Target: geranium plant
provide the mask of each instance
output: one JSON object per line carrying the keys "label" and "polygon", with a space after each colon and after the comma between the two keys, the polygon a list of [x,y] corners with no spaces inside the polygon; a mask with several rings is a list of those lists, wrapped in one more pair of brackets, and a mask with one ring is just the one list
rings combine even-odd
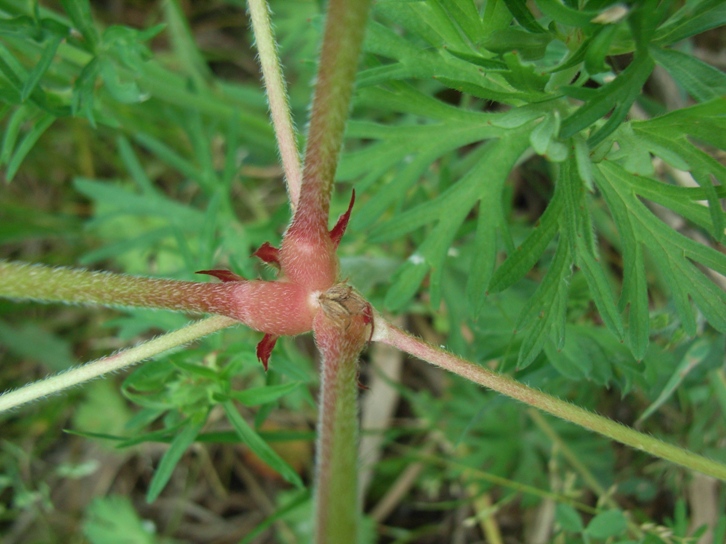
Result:
{"label": "geranium plant", "polygon": [[[362,510],[357,486],[359,357],[370,343],[383,343],[535,408],[682,467],[726,481],[726,465],[581,408],[507,374],[509,370],[553,367],[564,376],[617,383],[625,393],[636,380],[638,362],[649,358],[653,304],[649,303],[646,263],[653,262],[669,290],[677,334],[702,340],[703,360],[716,356],[726,330],[726,295],[704,269],[726,273],[726,257],[715,248],[724,238],[723,186],[726,171],[705,146],[726,149],[726,76],[673,46],[724,21],[724,11],[716,2],[694,2],[677,9],[670,2],[586,3],[537,0],[535,10],[523,1],[378,3],[371,23],[368,1],[330,0],[327,8],[304,154],[300,154],[266,3],[250,0],[249,9],[292,215],[278,247],[266,240],[252,254],[272,271],[262,280],[222,267],[194,271],[219,281],[164,279],[0,260],[0,296],[17,300],[161,309],[215,316],[0,396],[0,411],[9,411],[99,376],[139,363],[225,328],[241,324],[261,333],[255,352],[265,371],[274,365],[277,338],[312,333],[321,357],[315,481],[316,542],[356,542]],[[7,4],[0,29],[21,52],[20,42],[34,39],[41,57],[29,70],[4,47],[0,72],[5,88],[3,97],[14,110],[7,124],[3,155],[8,179],[14,177],[30,148],[55,119],[72,114],[109,127],[123,116],[100,101],[137,104],[149,93],[168,93],[169,102],[180,104],[207,93],[204,68],[197,68],[189,90],[154,87],[143,43],[162,29],[137,32],[119,26],[97,32],[87,1],[62,2],[70,21]],[[491,356],[503,363],[495,370],[424,341],[394,325],[357,290],[341,267],[338,250],[349,226],[381,243],[412,235],[414,250],[398,265],[383,303],[391,312],[406,308],[425,283],[430,308],[446,307],[452,329],[462,328],[465,319],[492,321],[485,308],[493,299],[507,315],[511,300],[495,298],[525,278],[536,267],[539,279],[518,311],[505,349]],[[218,383],[207,405],[182,421],[148,491],[150,501],[159,496],[182,452],[196,440],[213,405],[220,405],[239,438],[291,483],[302,486],[300,478],[240,415],[234,403],[239,394]],[[512,171],[531,157],[540,157],[555,183],[534,229],[520,230],[507,218],[506,188]],[[654,110],[650,119],[627,120],[657,63],[697,103],[671,112]],[[58,58],[84,65],[73,85],[71,101],[44,84]],[[712,238],[701,244],[669,227],[644,200],[679,214]],[[351,149],[339,164],[355,83],[357,108],[379,106],[384,120],[392,115],[395,123],[356,121],[347,126]],[[338,180],[357,180],[359,205],[351,188],[348,208],[331,223],[331,201],[337,173]],[[673,171],[688,172],[697,186],[685,187],[654,180],[653,156]],[[459,308],[446,287],[463,268],[468,273]],[[572,307],[574,285],[582,288],[592,309],[578,313]],[[149,135],[136,138],[146,148],[173,158],[171,151]],[[622,275],[602,257],[604,246],[622,254]],[[168,205],[149,183],[141,189],[150,202]],[[416,183],[431,175],[431,164],[442,171],[436,184]],[[214,203],[217,180],[199,182]],[[98,197],[102,186],[83,180],[78,185]],[[167,14],[170,25],[183,21],[174,3]],[[458,93],[460,105],[437,97],[445,91]],[[630,360],[624,365],[594,361],[618,356]],[[20,142],[17,135],[28,118],[35,122]],[[447,262],[452,253],[465,252],[468,261]],[[678,384],[665,387],[655,411]],[[99,83],[111,97],[96,97]],[[222,103],[220,117],[234,111]],[[131,157],[127,139],[118,144]]]}

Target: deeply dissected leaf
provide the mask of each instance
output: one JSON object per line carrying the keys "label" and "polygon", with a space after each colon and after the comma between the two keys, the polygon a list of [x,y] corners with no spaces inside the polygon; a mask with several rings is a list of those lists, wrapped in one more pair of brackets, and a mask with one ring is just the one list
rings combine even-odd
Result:
{"label": "deeply dissected leaf", "polygon": [[726,255],[697,243],[673,230],[657,218],[638,200],[627,182],[633,176],[617,165],[606,162],[597,166],[596,179],[620,228],[624,243],[625,277],[621,304],[631,304],[630,315],[631,343],[635,344],[637,353],[643,356],[646,342],[647,326],[647,297],[642,247],[650,249],[667,272],[665,278],[674,294],[681,317],[693,331],[692,317],[687,316],[683,291],[687,292],[717,330],[726,331],[726,294],[703,275],[691,261],[697,262],[722,274],[726,271]]}

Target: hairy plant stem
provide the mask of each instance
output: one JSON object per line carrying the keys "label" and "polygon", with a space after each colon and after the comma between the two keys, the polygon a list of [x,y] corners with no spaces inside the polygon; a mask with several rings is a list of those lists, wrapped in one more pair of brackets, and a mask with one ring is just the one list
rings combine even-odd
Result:
{"label": "hairy plant stem", "polygon": [[32,401],[43,398],[99,377],[105,374],[125,368],[174,348],[180,347],[219,330],[238,324],[236,320],[222,316],[214,316],[209,318],[193,323],[181,329],[164,335],[134,347],[49,377],[25,386],[17,390],[4,393],[0,396],[0,412],[12,409]]}
{"label": "hairy plant stem", "polygon": [[356,543],[359,511],[357,492],[358,423],[357,418],[357,359],[367,340],[370,322],[369,305],[349,289],[336,290],[332,285],[337,279],[338,262],[333,243],[328,232],[329,208],[335,173],[342,144],[370,4],[370,0],[329,0],[328,8],[312,109],[299,204],[292,222],[285,235],[281,252],[283,269],[286,265],[304,269],[297,280],[314,289],[327,291],[320,297],[321,309],[314,319],[313,328],[316,341],[322,355],[322,375],[315,491],[316,517],[316,544]]}
{"label": "hairy plant stem", "polygon": [[527,386],[507,376],[502,375],[462,359],[411,335],[388,323],[381,317],[377,315],[375,321],[375,331],[373,340],[388,344],[414,356],[528,405],[634,448],[698,472],[726,481],[726,466],[720,463],[667,443],[535,389]]}
{"label": "hairy plant stem", "polygon": [[326,230],[329,211],[329,203],[350,103],[371,0],[329,0],[328,9],[310,122],[303,175],[304,180],[300,198],[301,209],[315,210],[315,214],[306,214],[308,219],[317,220]]}
{"label": "hairy plant stem", "polygon": [[282,73],[274,35],[270,19],[269,6],[265,0],[248,0],[249,11],[251,20],[270,109],[271,116],[279,148],[280,157],[283,165],[291,208],[295,210],[298,203],[302,179],[302,169],[296,141],[296,136],[290,111],[288,97],[285,83]]}
{"label": "hairy plant stem", "polygon": [[342,357],[323,353],[321,373],[316,470],[316,544],[337,544],[345,542],[357,542],[356,536],[359,512],[357,486],[358,432],[357,395],[358,353]]}
{"label": "hairy plant stem", "polygon": [[87,270],[8,261],[0,261],[0,297],[72,304],[99,305],[121,307],[141,307],[182,311],[194,313],[224,313],[223,303],[230,284],[214,284],[152,278]]}

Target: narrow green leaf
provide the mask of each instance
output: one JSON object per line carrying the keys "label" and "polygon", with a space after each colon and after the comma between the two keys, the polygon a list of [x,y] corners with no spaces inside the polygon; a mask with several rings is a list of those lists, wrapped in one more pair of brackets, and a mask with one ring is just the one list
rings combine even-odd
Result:
{"label": "narrow green leaf", "polygon": [[143,168],[131,146],[128,140],[125,136],[118,136],[116,141],[120,156],[126,169],[141,191],[147,195],[157,195],[158,193]]}
{"label": "narrow green leaf", "polygon": [[[395,169],[385,177],[393,177],[384,191],[378,191],[366,202],[361,207],[353,217],[351,223],[351,230],[356,231],[364,231],[376,222],[385,213],[387,209],[404,199],[407,192],[425,173],[430,165],[430,157],[423,153],[408,164],[402,165],[401,170]],[[411,210],[409,218],[412,221],[410,231],[425,224],[416,221],[414,216],[419,212]],[[372,170],[372,174],[378,177],[385,172]],[[375,236],[375,228],[369,236]],[[384,235],[385,230],[381,229],[381,235]]]}
{"label": "narrow green leaf", "polygon": [[202,263],[208,263],[212,264],[219,246],[217,235],[224,217],[221,212],[223,205],[223,201],[226,199],[225,190],[220,183],[210,199],[206,209],[204,222],[199,233],[198,251],[199,259]]}
{"label": "narrow green leaf", "polygon": [[415,295],[424,279],[430,268],[423,257],[415,252],[394,276],[395,281],[386,294],[384,303],[386,307],[394,311],[400,309]]}
{"label": "narrow green leaf", "polygon": [[200,211],[166,198],[150,198],[144,195],[140,195],[121,187],[98,181],[84,178],[76,178],[73,185],[78,191],[94,201],[110,205],[115,213],[124,213],[135,216],[148,215],[154,217],[164,217],[172,224],[183,228],[188,231],[197,231],[203,226],[204,214]]}
{"label": "narrow green leaf", "polygon": [[72,114],[82,116],[89,120],[92,127],[96,129],[94,110],[96,83],[100,70],[100,63],[98,57],[95,57],[85,65],[73,85],[73,93],[71,103],[71,110]]}
{"label": "narrow green leaf", "polygon": [[587,222],[585,217],[589,212],[585,209],[584,194],[584,186],[577,173],[575,158],[571,155],[568,159],[561,164],[557,184],[557,190],[561,191],[565,204],[564,213],[561,218],[563,231],[564,231],[573,248],[578,237],[584,234],[580,226]]}
{"label": "narrow green leaf", "polygon": [[706,338],[699,338],[693,342],[686,352],[654,402],[648,406],[648,407],[638,419],[635,424],[640,424],[656,411],[669,399],[691,371],[704,361],[711,351],[713,347],[712,341]]}
{"label": "narrow green leaf", "polygon": [[497,0],[484,3],[483,12],[481,17],[482,23],[482,31],[481,36],[485,38],[490,37],[494,32],[510,27],[512,22],[513,17],[503,0]]}
{"label": "narrow green leaf", "polygon": [[655,37],[656,43],[668,45],[677,43],[689,37],[726,24],[726,4],[721,0],[707,0],[700,2],[688,2],[662,26],[658,30]]}
{"label": "narrow green leaf", "polygon": [[19,107],[11,114],[5,127],[5,131],[0,149],[0,165],[7,164],[11,157],[16,145],[17,139],[20,133],[21,128],[25,121],[31,117],[33,113],[32,107],[26,104]]}
{"label": "narrow green leaf", "polygon": [[205,380],[214,381],[219,381],[219,372],[212,368],[200,364],[187,362],[178,360],[175,360],[171,363],[176,367],[191,375]]}
{"label": "narrow green leaf", "polygon": [[536,0],[537,5],[543,13],[555,21],[564,25],[586,29],[593,26],[592,20],[598,16],[600,12],[594,11],[582,11],[571,8],[557,0]]}
{"label": "narrow green leaf", "polygon": [[[154,442],[167,443],[171,444],[178,435],[178,431],[183,430],[187,425],[187,419],[159,430],[135,435],[131,438],[124,439],[116,445],[117,449],[122,449],[148,442]],[[161,409],[143,409],[148,413],[161,415],[165,413],[169,410],[170,406],[166,405]],[[131,396],[129,399],[133,401],[135,397]],[[125,391],[123,396],[127,396]]]}
{"label": "narrow green leaf", "polygon": [[15,150],[12,156],[9,160],[5,175],[7,181],[11,181],[17,172],[25,158],[45,131],[52,125],[56,118],[52,115],[48,113],[43,113],[35,122],[33,126],[22,139]]}
{"label": "narrow green leaf", "polygon": [[521,369],[530,365],[541,351],[547,339],[553,336],[556,344],[564,343],[564,331],[562,325],[565,313],[569,279],[571,275],[571,260],[570,243],[564,235],[559,241],[553,261],[531,300],[518,319],[517,330],[523,329],[534,323],[526,332],[518,356],[517,368]]}
{"label": "narrow green leaf", "polygon": [[573,139],[576,163],[576,166],[578,174],[585,184],[589,191],[593,191],[593,184],[592,163],[589,154],[589,149],[583,138],[575,137]]}
{"label": "narrow green leaf", "polygon": [[190,161],[183,157],[176,151],[158,139],[146,133],[138,133],[133,136],[137,142],[183,175],[192,179],[201,184],[205,181],[203,173]]}
{"label": "narrow green leaf", "polygon": [[629,333],[628,338],[631,349],[636,359],[642,360],[645,356],[649,342],[649,318],[648,295],[642,248],[641,244],[636,244],[636,248],[633,258],[625,265],[623,285],[623,298],[629,305]]}
{"label": "narrow green leaf", "polygon": [[18,102],[20,102],[20,91],[23,85],[23,80],[27,77],[27,73],[25,69],[10,51],[0,42],[0,72],[7,80],[7,81],[14,90],[18,91]]}
{"label": "narrow green leaf", "polygon": [[229,393],[229,397],[234,399],[247,406],[255,406],[270,403],[276,401],[302,386],[304,382],[290,382],[290,383],[251,388],[242,391]]}
{"label": "narrow green leaf", "polygon": [[169,0],[163,3],[165,17],[174,50],[184,72],[193,79],[197,88],[202,88],[206,86],[206,82],[211,76],[210,71],[193,38],[188,22],[181,9],[177,0]]}
{"label": "narrow green leaf", "polygon": [[466,290],[470,314],[474,319],[478,318],[486,298],[486,290],[493,275],[496,264],[497,236],[497,227],[502,220],[501,213],[501,208],[494,203],[482,199],[479,204],[476,233],[474,243],[474,255],[467,282]]}
{"label": "narrow green leaf", "polygon": [[429,284],[429,293],[432,307],[439,307],[441,291],[441,282],[443,270],[446,265],[446,259],[449,249],[453,243],[459,228],[469,213],[469,206],[459,206],[454,214],[450,209],[448,214],[442,215],[434,230],[418,250],[431,265],[432,271]]}
{"label": "narrow green leaf", "polygon": [[470,0],[442,0],[441,4],[448,14],[465,33],[468,40],[473,43],[477,41],[482,35],[482,19],[474,2]]}
{"label": "narrow green leaf", "polygon": [[726,334],[726,292],[722,289],[718,287],[693,265],[687,262],[687,266],[683,266],[680,270],[683,275],[682,281],[687,282],[689,292],[694,301],[710,324],[717,330]]}
{"label": "narrow green leaf", "polygon": [[153,503],[160,494],[168,482],[176,466],[187,449],[192,445],[204,423],[192,423],[190,420],[176,436],[163,456],[158,466],[150,483],[146,498],[148,503]]}
{"label": "narrow green leaf", "polygon": [[489,286],[489,293],[495,293],[500,292],[514,284],[527,274],[537,262],[550,242],[558,231],[560,215],[564,207],[564,199],[556,192],[544,213],[530,234],[514,253],[509,255],[506,261],[496,270]]}
{"label": "narrow green leaf", "polygon": [[503,0],[509,10],[520,25],[530,32],[537,33],[546,33],[547,31],[540,25],[527,6],[525,0]]}
{"label": "narrow green leaf", "polygon": [[715,240],[722,243],[725,235],[726,221],[726,213],[723,208],[715,189],[710,172],[703,170],[697,166],[692,173],[694,178],[705,191],[707,195],[708,207],[712,224],[712,233]]}
{"label": "narrow green leaf", "polygon": [[61,0],[62,5],[75,27],[83,36],[89,46],[89,50],[93,52],[96,48],[99,40],[99,36],[93,21],[89,0]]}
{"label": "narrow green leaf", "polygon": [[52,62],[60,43],[64,40],[64,36],[55,36],[49,39],[44,49],[38,62],[29,74],[21,90],[21,100],[25,102],[33,92],[43,76],[50,66]]}
{"label": "narrow green leaf", "polygon": [[598,260],[592,255],[587,247],[578,239],[577,248],[577,264],[585,277],[593,300],[603,321],[610,331],[614,333],[617,337],[622,339],[623,335],[623,326],[621,317],[616,305],[612,289]]}
{"label": "narrow green leaf", "polygon": [[606,25],[597,30],[590,42],[584,57],[585,68],[590,75],[598,74],[609,71],[610,68],[606,61],[610,51],[611,46],[617,35],[619,30],[619,25]]}
{"label": "narrow green leaf", "polygon": [[560,137],[567,140],[613,110],[611,116],[603,127],[589,138],[588,143],[594,147],[618,127],[632,104],[640,93],[643,85],[652,71],[653,62],[646,53],[638,53],[634,58],[630,65],[614,80],[596,91],[595,95],[574,113],[562,122]]}
{"label": "narrow green leaf", "polygon": [[651,47],[650,53],[657,63],[667,70],[674,79],[698,102],[704,102],[709,100],[726,96],[726,74],[690,55],[674,50]]}
{"label": "narrow green leaf", "polygon": [[232,401],[227,401],[222,404],[225,414],[240,438],[250,449],[254,453],[264,462],[277,472],[288,482],[299,488],[303,488],[304,485],[298,474],[251,428],[237,410]]}
{"label": "narrow green leaf", "polygon": [[696,327],[696,323],[689,300],[688,294],[689,288],[686,286],[681,273],[674,270],[674,264],[668,253],[667,249],[658,244],[648,244],[648,252],[655,262],[659,272],[664,278],[670,290],[670,294],[677,313],[686,332],[691,336],[695,335],[697,331]]}

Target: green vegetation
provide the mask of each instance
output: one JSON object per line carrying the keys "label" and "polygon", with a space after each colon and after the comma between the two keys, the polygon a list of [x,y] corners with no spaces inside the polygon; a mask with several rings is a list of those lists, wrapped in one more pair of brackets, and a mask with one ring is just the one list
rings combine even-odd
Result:
{"label": "green vegetation", "polygon": [[[0,0],[0,165],[6,182],[0,195],[0,298],[0,331],[0,390],[100,357],[104,372],[152,357],[136,369],[0,415],[0,534],[10,542],[111,542],[122,531],[134,542],[308,542],[312,537],[313,486],[332,494],[331,508],[353,514],[349,528],[335,512],[318,519],[320,543],[345,525],[363,542],[593,542],[626,543],[721,542],[726,538],[726,490],[721,481],[726,473],[726,287],[725,225],[726,75],[703,59],[722,50],[726,8],[721,1],[495,0],[380,0],[372,6],[357,74],[353,73],[357,24],[344,24],[346,1],[331,0],[335,25],[317,62],[326,17],[319,3],[281,0],[271,6],[294,121],[305,127],[318,63],[331,77],[320,77],[308,129],[278,145],[259,78],[244,2],[136,4],[123,16],[80,0],[64,0],[57,12],[18,0]],[[233,293],[253,282],[207,281],[194,272],[223,269],[268,285],[327,291],[316,316],[344,307],[346,326],[301,317],[290,293],[255,299],[252,317],[209,302],[206,293]],[[232,316],[273,337],[312,329],[323,356],[324,396],[340,385],[320,412],[317,486],[313,485],[318,375],[311,335],[279,338],[266,373],[258,361],[270,354],[258,331],[232,325]],[[356,435],[352,389],[361,380],[363,461],[356,475],[348,469]],[[77,273],[61,267],[81,267],[159,278],[143,289],[126,277]],[[224,313],[184,328],[189,318],[150,307]],[[453,376],[386,351],[386,343],[467,378]],[[342,274],[364,299],[335,292],[336,248]],[[345,219],[329,241],[326,232],[346,210],[353,187],[357,198],[344,239]],[[336,166],[352,75],[356,83],[341,162]],[[266,75],[273,113],[284,113],[284,91]],[[305,152],[302,192],[296,189],[295,140]],[[356,375],[354,362],[374,318],[373,340]],[[37,304],[31,300],[105,304],[118,310]],[[204,305],[189,295],[169,279],[194,282]],[[365,513],[356,529],[355,496],[359,477]],[[388,323],[397,319],[431,345],[409,337]],[[289,256],[310,242],[315,258]],[[327,376],[336,352],[345,371]],[[536,411],[534,407],[595,431],[598,435]],[[270,326],[270,304],[285,326]],[[154,341],[109,357],[110,353],[155,337]],[[160,353],[220,329],[191,346]],[[263,67],[275,49],[259,47]],[[595,411],[645,434],[604,421]],[[32,269],[17,261],[50,265]]]}

